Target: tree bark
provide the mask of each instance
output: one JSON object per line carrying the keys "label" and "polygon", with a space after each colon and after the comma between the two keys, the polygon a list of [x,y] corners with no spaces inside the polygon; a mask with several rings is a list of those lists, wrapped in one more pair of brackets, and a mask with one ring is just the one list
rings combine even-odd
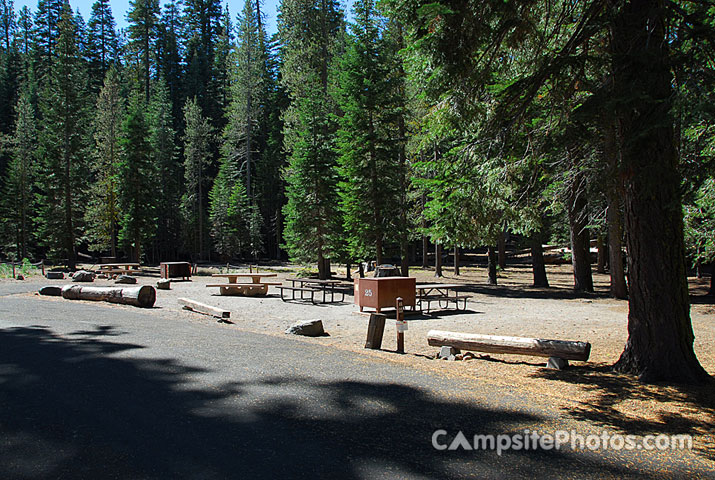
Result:
{"label": "tree bark", "polygon": [[570,360],[587,361],[590,355],[591,347],[590,343],[585,342],[529,338],[523,337],[500,336],[462,333],[437,330],[431,330],[426,334],[429,346],[452,346],[462,350],[506,354],[513,354],[546,357],[554,356]]}
{"label": "tree bark", "polygon": [[540,232],[537,232],[531,235],[531,252],[532,258],[533,280],[533,287],[544,287],[548,289],[549,285],[546,271]]}
{"label": "tree bark", "polygon": [[504,270],[507,268],[506,255],[506,246],[505,231],[500,232],[497,240],[498,254],[498,264],[501,269]]}
{"label": "tree bark", "polygon": [[459,246],[455,244],[454,249],[454,275],[459,277],[460,273],[460,265]]}
{"label": "tree bark", "polygon": [[604,151],[605,161],[608,166],[610,181],[606,187],[607,205],[608,246],[610,283],[610,294],[613,298],[626,299],[628,294],[624,271],[622,248],[622,232],[621,197],[622,185],[619,180],[618,169],[619,165],[616,126],[613,119],[607,119],[604,124]]}
{"label": "tree bark", "polygon": [[574,278],[574,290],[578,291],[593,292],[593,284],[590,260],[590,238],[587,226],[587,213],[586,208],[587,204],[584,191],[585,187],[585,181],[582,174],[576,174],[571,184],[568,209],[571,243],[572,262]]}
{"label": "tree bark", "polygon": [[488,285],[497,285],[497,256],[495,247],[489,245],[487,254],[488,258]]}
{"label": "tree bark", "polygon": [[421,197],[422,209],[422,216],[421,220],[422,236],[422,268],[429,268],[428,254],[429,250],[428,238],[424,233],[427,227],[426,219],[424,215],[424,211],[426,203],[426,197],[423,192]]}
{"label": "tree bark", "polygon": [[710,379],[693,352],[694,336],[690,319],[680,190],[680,175],[677,168],[678,154],[675,145],[671,112],[673,93],[663,3],[657,0],[632,0],[624,3],[617,12],[612,22],[612,41],[615,100],[621,132],[621,174],[624,179],[626,238],[628,253],[629,295],[628,338],[624,351],[614,367],[617,371],[637,375],[642,382],[671,381],[689,383],[701,383]]}
{"label": "tree bark", "polygon": [[442,268],[442,248],[440,243],[437,240],[435,243],[435,277],[443,277]]}
{"label": "tree bark", "polygon": [[607,245],[604,239],[604,235],[599,232],[597,235],[597,273],[606,274]]}
{"label": "tree bark", "polygon": [[62,297],[66,299],[73,299],[99,301],[105,301],[113,303],[126,304],[146,308],[150,308],[155,304],[156,294],[155,288],[147,285],[136,287],[113,287],[109,286],[105,287],[72,285],[67,285],[62,288]]}

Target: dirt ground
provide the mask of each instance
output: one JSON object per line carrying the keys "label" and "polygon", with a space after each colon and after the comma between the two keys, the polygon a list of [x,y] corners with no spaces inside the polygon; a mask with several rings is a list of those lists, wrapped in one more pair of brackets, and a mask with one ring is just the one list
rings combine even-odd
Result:
{"label": "dirt ground", "polygon": [[[488,287],[485,268],[462,268],[461,276],[454,276],[451,268],[445,268],[445,277],[435,279],[433,270],[410,269],[418,283],[435,282],[460,283],[471,296],[465,312],[432,310],[431,314],[408,315],[409,329],[405,335],[405,356],[394,353],[396,342],[394,321],[388,319],[381,351],[364,350],[368,317],[359,314],[351,295],[342,303],[313,305],[309,302],[283,302],[272,286],[267,297],[219,296],[217,288],[207,288],[205,284],[217,282],[208,275],[219,270],[203,269],[189,282],[173,282],[170,291],[157,291],[156,311],[176,313],[178,320],[212,322],[213,318],[182,310],[177,298],[186,297],[231,311],[231,325],[217,325],[217,328],[238,329],[283,336],[286,328],[300,320],[321,319],[329,336],[315,338],[296,337],[296,341],[303,341],[359,352],[363,354],[420,368],[518,389],[559,408],[564,415],[590,421],[603,428],[632,434],[689,433],[695,435],[695,447],[711,460],[715,460],[715,383],[702,387],[641,385],[632,377],[611,373],[610,366],[619,358],[627,337],[628,302],[608,298],[608,276],[594,273],[595,294],[575,295],[573,290],[571,265],[548,265],[548,276],[551,287],[547,289],[532,288],[531,266],[511,266],[499,273],[499,286]],[[589,362],[573,362],[565,372],[544,369],[545,358],[512,355],[480,354],[473,360],[452,362],[434,359],[439,348],[427,346],[427,332],[434,329],[458,332],[588,341],[592,346]],[[715,377],[715,301],[704,296],[710,280],[691,278],[691,315],[695,338],[695,352],[705,369]],[[260,268],[278,273],[277,282],[296,275],[296,270],[289,267]],[[68,281],[50,281],[40,277],[30,277],[25,281],[39,284],[64,284]],[[155,284],[158,275],[138,277],[140,284]],[[97,279],[95,285],[114,284],[109,280]],[[344,278],[345,270],[337,269]]]}

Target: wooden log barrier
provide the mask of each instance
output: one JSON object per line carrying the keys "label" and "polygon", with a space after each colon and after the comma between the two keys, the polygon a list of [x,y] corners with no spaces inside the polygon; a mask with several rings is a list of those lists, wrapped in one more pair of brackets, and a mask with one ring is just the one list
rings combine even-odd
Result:
{"label": "wooden log barrier", "polygon": [[115,287],[109,286],[105,287],[93,286],[65,285],[62,289],[62,297],[66,299],[77,300],[105,301],[113,303],[124,304],[145,308],[149,308],[154,305],[156,298],[156,292],[154,287],[146,285],[135,287]]}
{"label": "wooden log barrier", "polygon": [[428,332],[428,345],[433,346],[449,346],[468,351],[474,351],[491,353],[514,354],[545,357],[558,357],[568,360],[587,361],[590,355],[591,345],[587,342],[570,341],[539,339],[519,337],[485,335],[471,334],[432,330]]}
{"label": "wooden log barrier", "polygon": [[230,311],[211,306],[203,303],[186,298],[178,298],[178,302],[182,305],[184,309],[207,315],[213,316],[220,319],[226,319],[230,318]]}

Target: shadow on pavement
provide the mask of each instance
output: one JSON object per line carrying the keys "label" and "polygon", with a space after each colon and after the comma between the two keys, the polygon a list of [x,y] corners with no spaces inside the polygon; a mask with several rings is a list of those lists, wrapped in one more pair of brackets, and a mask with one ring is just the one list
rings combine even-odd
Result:
{"label": "shadow on pavement", "polygon": [[172,360],[141,357],[144,346],[121,342],[122,334],[109,327],[75,333],[67,338],[56,334],[47,326],[0,329],[0,478],[320,478],[429,477],[450,478],[475,474],[482,478],[535,477],[553,478],[565,474],[596,478],[634,476],[634,472],[615,466],[599,457],[565,451],[514,451],[499,456],[493,451],[435,451],[431,444],[432,432],[441,427],[454,435],[462,429],[469,439],[473,434],[521,432],[525,425],[536,423],[540,418],[521,412],[476,407],[473,403],[440,400],[422,390],[404,385],[353,381],[323,382],[299,376],[261,379],[198,384],[196,378],[211,372]]}

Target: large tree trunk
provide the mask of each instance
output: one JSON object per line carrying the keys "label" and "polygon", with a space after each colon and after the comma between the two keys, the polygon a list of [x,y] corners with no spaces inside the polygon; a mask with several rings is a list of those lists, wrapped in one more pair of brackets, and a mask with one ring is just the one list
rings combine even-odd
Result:
{"label": "large tree trunk", "polygon": [[624,271],[622,248],[622,234],[621,195],[622,187],[618,173],[618,149],[616,127],[612,117],[604,121],[604,153],[605,161],[608,166],[610,180],[606,186],[606,193],[608,205],[606,218],[608,230],[608,259],[610,279],[610,295],[615,298],[626,299],[628,294]]}
{"label": "large tree trunk", "polygon": [[572,262],[574,278],[574,290],[578,291],[593,292],[593,284],[590,257],[590,240],[589,231],[587,227],[587,216],[585,191],[585,180],[581,174],[576,174],[570,187],[570,191],[568,211],[571,241]]}
{"label": "large tree trunk", "polygon": [[666,13],[662,2],[657,0],[632,0],[625,3],[616,14],[612,26],[613,67],[615,87],[615,100],[621,131],[622,174],[624,179],[626,235],[628,254],[629,294],[628,338],[624,351],[615,366],[617,371],[638,375],[643,382],[668,381],[698,383],[706,381],[709,377],[698,361],[693,348],[694,336],[690,319],[680,192],[680,176],[677,168],[678,153],[675,147],[671,112],[673,93],[664,17]]}
{"label": "large tree trunk", "polygon": [[460,273],[460,265],[459,246],[455,244],[454,249],[454,275],[459,277]]}
{"label": "large tree trunk", "polygon": [[603,234],[599,232],[597,235],[597,273],[606,274],[607,254],[607,244]]}
{"label": "large tree trunk", "polygon": [[429,252],[428,238],[424,235],[422,237],[422,268],[428,268],[429,266],[428,256]]}
{"label": "large tree trunk", "polygon": [[435,277],[443,277],[442,268],[442,248],[440,243],[437,240],[435,243]]}
{"label": "large tree trunk", "polygon": [[498,264],[501,269],[505,270],[507,266],[506,257],[506,236],[503,230],[499,235],[497,240],[498,254]]}
{"label": "large tree trunk", "polygon": [[487,267],[488,271],[488,285],[497,285],[497,257],[496,250],[493,246],[489,246],[487,251],[488,263]]}
{"label": "large tree trunk", "polygon": [[540,232],[535,232],[531,237],[531,252],[532,258],[533,280],[533,287],[543,287],[548,288],[549,286],[546,271]]}

